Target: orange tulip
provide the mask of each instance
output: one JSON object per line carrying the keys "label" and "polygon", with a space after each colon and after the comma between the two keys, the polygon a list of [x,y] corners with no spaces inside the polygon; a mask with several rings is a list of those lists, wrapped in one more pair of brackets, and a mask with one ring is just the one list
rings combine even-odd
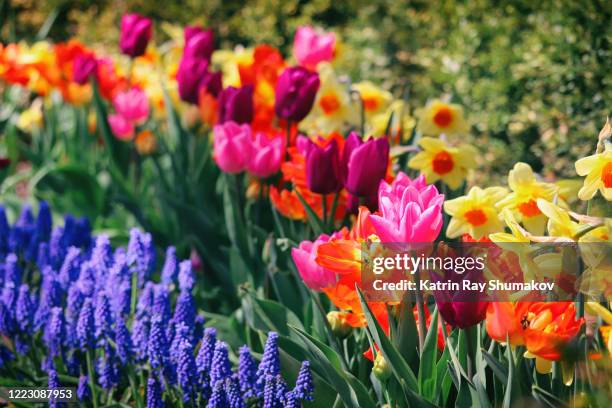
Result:
{"label": "orange tulip", "polygon": [[519,302],[514,304],[507,302],[491,302],[487,311],[486,328],[490,337],[499,342],[506,342],[508,337],[511,345],[525,345],[529,354],[547,360],[557,361],[561,359],[564,348],[578,333],[584,321],[583,317],[577,320],[574,304],[570,302]]}

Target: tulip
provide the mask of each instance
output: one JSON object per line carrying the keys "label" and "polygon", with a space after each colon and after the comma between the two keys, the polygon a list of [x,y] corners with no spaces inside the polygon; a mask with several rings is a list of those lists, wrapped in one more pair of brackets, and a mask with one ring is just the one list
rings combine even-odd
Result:
{"label": "tulip", "polygon": [[393,243],[412,242],[422,243],[434,241],[442,228],[443,220],[441,210],[444,198],[438,191],[434,185],[426,185],[423,175],[412,181],[405,173],[400,172],[390,186],[384,181],[380,183],[378,198],[381,215],[370,215],[369,219],[381,241]]}
{"label": "tulip", "polygon": [[152,35],[152,20],[135,13],[123,15],[121,22],[120,47],[123,53],[133,58],[143,55],[150,40]]}
{"label": "tulip", "polygon": [[113,133],[118,139],[125,140],[130,140],[133,138],[135,130],[134,124],[121,115],[117,114],[109,114],[108,117],[108,121],[110,126]]}
{"label": "tulip", "polygon": [[228,121],[232,121],[239,124],[250,123],[253,118],[253,85],[248,85],[241,88],[237,88],[230,86],[225,89],[219,94],[218,101],[218,123],[224,123]]}
{"label": "tulip", "polygon": [[280,118],[294,122],[299,122],[309,113],[312,108],[320,83],[318,74],[301,67],[291,67],[284,70],[278,80],[275,91],[275,109],[276,115]]}
{"label": "tulip", "polygon": [[322,233],[314,242],[303,240],[297,248],[292,248],[292,257],[295,263],[299,273],[305,284],[310,288],[317,291],[333,286],[336,282],[336,277],[335,273],[317,264],[316,260],[318,247],[323,244],[329,242],[332,237]]}
{"label": "tulip", "polygon": [[240,173],[246,169],[251,158],[252,152],[252,133],[249,125],[240,125],[233,121],[229,121],[221,125],[216,125],[213,130],[214,136],[214,157],[221,170],[227,173]]}
{"label": "tulip", "polygon": [[335,33],[319,33],[311,27],[307,26],[302,26],[297,29],[294,39],[294,45],[293,49],[295,58],[301,66],[314,70],[319,63],[325,61],[332,61],[334,57],[334,53],[336,42]]}
{"label": "tulip", "polygon": [[117,93],[113,99],[113,105],[117,113],[123,117],[126,120],[135,124],[142,124],[147,118],[149,114],[149,104],[146,93],[138,88],[131,88],[129,90]]}
{"label": "tulip", "polygon": [[327,194],[337,192],[342,186],[340,181],[339,166],[339,155],[336,141],[332,138],[331,142],[324,147],[320,147],[310,140],[306,155],[306,178],[308,189],[315,193],[322,194]]}
{"label": "tulip", "polygon": [[378,139],[370,138],[367,142],[363,142],[356,133],[352,132],[347,139],[342,159],[342,166],[344,174],[344,180],[345,186],[351,194],[361,197],[371,197],[376,195],[380,181],[384,179],[387,169],[389,158],[389,144],[387,139],[383,138]]}
{"label": "tulip", "polygon": [[98,65],[95,56],[88,54],[83,54],[76,57],[73,64],[73,80],[76,84],[82,85],[86,84],[91,76],[96,76],[97,66]]}
{"label": "tulip", "polygon": [[11,165],[11,159],[7,157],[0,157],[0,169],[4,169]]}
{"label": "tulip", "polygon": [[214,33],[212,29],[204,30],[196,26],[190,26],[185,28],[184,33],[184,45],[183,56],[210,61],[214,48]]}
{"label": "tulip", "polygon": [[[439,312],[445,321],[453,327],[457,327],[463,329],[470,327],[480,322],[485,319],[488,305],[489,304],[485,299],[488,294],[467,290],[460,290],[456,291],[446,290],[434,290],[433,295],[438,307]],[[429,270],[429,276],[432,282],[452,282],[461,285],[463,281],[468,281],[472,283],[481,283],[485,282],[483,271],[475,267],[459,273],[453,269],[444,269],[440,271]],[[440,245],[438,248],[437,256],[444,258],[461,257],[462,254],[456,253],[453,249]]]}
{"label": "tulip", "polygon": [[204,89],[209,93],[216,97],[222,89],[222,80],[220,72],[212,73],[208,71],[209,64],[207,60],[196,58],[183,56],[179,65],[176,78],[177,79],[179,95],[183,101],[193,104],[198,104],[200,91]]}
{"label": "tulip", "polygon": [[285,146],[284,137],[276,137],[270,138],[263,133],[260,132],[256,134],[252,144],[253,151],[253,155],[247,167],[249,172],[260,178],[266,178],[278,172],[285,153]]}

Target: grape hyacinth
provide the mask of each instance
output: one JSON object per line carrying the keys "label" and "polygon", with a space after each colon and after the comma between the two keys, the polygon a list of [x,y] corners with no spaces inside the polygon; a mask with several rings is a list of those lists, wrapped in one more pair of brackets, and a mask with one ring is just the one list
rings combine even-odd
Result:
{"label": "grape hyacinth", "polygon": [[[153,408],[178,405],[239,408],[252,407],[300,406],[300,401],[312,400],[313,384],[308,362],[303,363],[295,385],[292,390],[281,377],[277,333],[269,332],[261,362],[257,365],[249,348],[243,345],[235,356],[226,342],[218,340],[216,328],[205,327],[202,315],[198,314],[192,293],[196,287],[191,261],[178,261],[174,247],[168,247],[162,270],[155,270],[156,258],[151,235],[135,229],[131,231],[129,248],[113,248],[107,235],[92,236],[89,221],[66,216],[63,226],[53,228],[49,207],[42,203],[37,217],[30,207],[24,207],[14,224],[9,224],[6,210],[0,205],[0,333],[12,347],[0,346],[0,374],[7,378],[19,372],[14,368],[28,360],[33,368],[32,378],[48,378],[48,384],[36,384],[41,387],[58,388],[60,378],[74,378],[78,399],[88,405],[119,404],[129,394],[129,405],[146,405]],[[230,354],[237,357],[239,367],[232,369]],[[58,402],[50,400],[51,406],[59,406]],[[125,387],[132,387],[132,392],[126,393]]]}

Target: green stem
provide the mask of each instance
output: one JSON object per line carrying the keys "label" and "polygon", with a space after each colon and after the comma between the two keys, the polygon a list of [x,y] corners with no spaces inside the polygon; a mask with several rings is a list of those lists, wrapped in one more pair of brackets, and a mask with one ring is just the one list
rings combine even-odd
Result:
{"label": "green stem", "polygon": [[89,349],[86,353],[86,361],[89,380],[89,386],[91,391],[93,407],[97,408],[98,406],[97,390],[95,384],[95,376],[94,372],[92,358],[93,360],[93,351]]}
{"label": "green stem", "polygon": [[322,196],[322,220],[324,228],[328,229],[327,228],[327,196],[328,195],[324,194]]}
{"label": "green stem", "polygon": [[128,378],[132,392],[133,395],[136,402],[136,407],[143,407],[143,403],[135,381],[133,368],[130,365],[128,368]]}
{"label": "green stem", "polygon": [[136,273],[132,273],[131,288],[131,308],[130,306],[131,313],[129,314],[133,315],[135,314],[137,299],[138,286],[137,288],[138,281],[138,277]]}
{"label": "green stem", "polygon": [[416,290],[415,292],[419,327],[418,328],[419,350],[422,353],[424,345],[426,329],[426,320],[424,308],[424,302],[423,295],[420,289],[420,272],[418,268],[417,268],[414,275],[416,286]]}

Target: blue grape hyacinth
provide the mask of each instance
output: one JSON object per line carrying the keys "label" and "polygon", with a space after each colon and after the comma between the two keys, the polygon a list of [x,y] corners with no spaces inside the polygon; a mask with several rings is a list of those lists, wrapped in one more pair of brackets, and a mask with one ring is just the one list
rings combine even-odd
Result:
{"label": "blue grape hyacinth", "polygon": [[[218,339],[216,328],[206,327],[193,296],[197,281],[191,263],[177,259],[175,247],[168,248],[161,270],[156,270],[157,258],[151,235],[136,229],[131,229],[128,247],[113,248],[107,235],[93,235],[88,220],[65,216],[63,225],[53,227],[50,207],[42,202],[36,216],[32,207],[25,207],[12,225],[4,208],[0,205],[0,334],[6,341],[0,345],[0,376],[28,382],[33,378],[47,378],[49,383],[36,385],[54,388],[77,385],[77,397],[89,406],[94,400],[99,404],[118,405],[128,395],[130,405],[199,407],[203,406],[228,408],[299,406],[301,401],[312,400],[313,382],[308,361],[303,364],[292,390],[282,378],[276,332],[269,332],[261,361],[258,365],[249,348],[244,345],[235,356],[228,344]],[[234,356],[239,367],[231,368]],[[59,402],[51,401],[51,406],[62,406]]]}

